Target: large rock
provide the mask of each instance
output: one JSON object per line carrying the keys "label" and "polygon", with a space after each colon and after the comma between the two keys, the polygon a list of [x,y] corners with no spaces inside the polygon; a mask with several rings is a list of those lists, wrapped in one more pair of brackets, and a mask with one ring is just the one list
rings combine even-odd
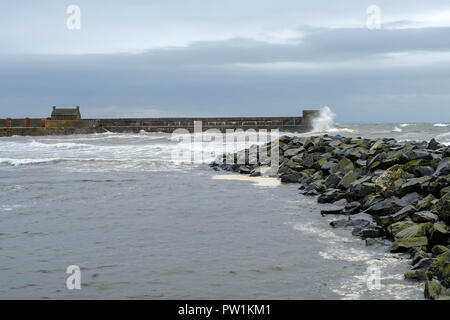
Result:
{"label": "large rock", "polygon": [[434,174],[434,176],[439,176],[446,175],[450,174],[450,158],[445,158],[439,163]]}
{"label": "large rock", "polygon": [[356,169],[347,173],[342,179],[339,184],[338,187],[345,190],[349,188],[350,188],[351,184],[357,180],[361,174],[360,169]]}
{"label": "large rock", "polygon": [[432,276],[432,275],[430,272],[422,271],[419,270],[417,271],[408,272],[404,274],[405,280],[409,280],[418,281],[422,282],[423,281],[431,280]]}
{"label": "large rock", "polygon": [[426,299],[435,300],[439,299],[439,296],[441,292],[441,287],[439,283],[432,281],[426,281],[425,286],[424,292],[424,296]]}
{"label": "large rock", "polygon": [[435,208],[433,208],[433,212],[436,212],[441,220],[445,221],[446,223],[450,225],[450,193],[446,193],[436,204]]}
{"label": "large rock", "polygon": [[353,162],[347,158],[345,158],[345,157],[341,159],[337,165],[332,168],[331,168],[330,172],[333,173],[341,172],[344,175],[355,169]]}
{"label": "large rock", "polygon": [[436,258],[430,267],[430,271],[441,281],[441,284],[447,288],[449,288],[450,284],[450,251],[446,251],[446,252],[442,254],[437,257]]}
{"label": "large rock", "polygon": [[448,242],[450,236],[449,229],[443,222],[437,222],[433,224],[433,225],[429,230],[428,232],[430,241],[430,246],[439,245],[446,245]]}
{"label": "large rock", "polygon": [[434,214],[429,211],[419,211],[421,212],[416,212],[412,214],[411,219],[415,222],[417,223],[434,222],[438,220],[438,216]]}
{"label": "large rock", "polygon": [[286,183],[298,183],[301,176],[300,173],[291,169],[289,169],[288,171],[281,176],[281,182]]}
{"label": "large rock", "polygon": [[337,220],[330,222],[330,225],[335,228],[338,227],[365,227],[369,225],[370,223],[370,221],[363,219],[353,219],[355,220],[347,219],[339,219],[341,220]]}
{"label": "large rock", "polygon": [[409,238],[422,237],[427,235],[428,230],[432,227],[432,223],[425,223],[417,224],[413,222],[409,221],[402,221],[391,224],[387,229],[390,234],[396,239],[404,238],[405,239]]}
{"label": "large rock", "polygon": [[377,189],[377,191],[381,192],[385,192],[393,186],[395,182],[403,177],[404,173],[403,169],[401,165],[396,165],[392,167],[391,167],[384,172],[375,182]]}
{"label": "large rock", "polygon": [[401,193],[404,194],[412,192],[415,192],[422,193],[430,182],[432,178],[428,176],[426,177],[414,178],[401,185]]}
{"label": "large rock", "polygon": [[392,246],[390,251],[394,253],[401,252],[405,252],[409,250],[410,249],[418,247],[426,246],[428,245],[428,241],[427,237],[422,236],[424,237],[403,238],[402,238],[395,240]]}

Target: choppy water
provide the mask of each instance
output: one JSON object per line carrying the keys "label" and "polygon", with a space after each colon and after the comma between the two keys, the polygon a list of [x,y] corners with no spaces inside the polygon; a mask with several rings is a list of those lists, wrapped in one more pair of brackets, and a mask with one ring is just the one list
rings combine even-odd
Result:
{"label": "choppy water", "polygon": [[[405,257],[388,253],[384,245],[366,246],[364,241],[352,236],[349,230],[331,228],[328,224],[333,218],[319,216],[320,207],[315,198],[300,196],[295,185],[282,185],[275,187],[261,187],[246,181],[220,180],[211,179],[216,173],[205,164],[178,163],[171,161],[171,152],[188,147],[165,134],[107,134],[0,138],[0,299],[21,298],[58,298],[242,299],[422,299],[422,285],[404,281],[402,276],[410,267]],[[435,138],[449,144],[449,126],[384,124],[380,125],[341,125],[328,131],[332,134],[372,137],[392,137],[411,140]],[[81,266],[81,290],[68,290],[65,285],[68,265]],[[382,273],[381,290],[367,290],[367,266],[378,266]]]}

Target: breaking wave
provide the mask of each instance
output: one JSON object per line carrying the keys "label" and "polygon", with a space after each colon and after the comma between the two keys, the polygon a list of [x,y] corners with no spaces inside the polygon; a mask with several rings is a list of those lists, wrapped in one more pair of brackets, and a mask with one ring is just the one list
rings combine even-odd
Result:
{"label": "breaking wave", "polygon": [[320,110],[320,115],[318,118],[314,119],[312,127],[313,127],[313,133],[337,133],[341,132],[352,133],[356,131],[354,129],[346,128],[340,128],[335,126],[335,120],[336,115],[327,105]]}

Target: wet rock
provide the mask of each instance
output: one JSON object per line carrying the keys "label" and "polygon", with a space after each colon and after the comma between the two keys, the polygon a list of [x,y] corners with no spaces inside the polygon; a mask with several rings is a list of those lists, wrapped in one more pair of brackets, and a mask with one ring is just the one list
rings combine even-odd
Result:
{"label": "wet rock", "polygon": [[390,251],[394,253],[403,252],[405,252],[412,248],[426,246],[428,245],[428,241],[427,237],[413,237],[411,238],[402,238],[395,240],[392,246]]}
{"label": "wet rock", "polygon": [[339,219],[341,220],[337,220],[330,222],[330,225],[335,228],[340,227],[344,227],[342,228],[349,227],[365,227],[369,225],[370,223],[370,221],[362,219],[353,219],[355,220],[347,219]]}
{"label": "wet rock", "polygon": [[450,251],[450,248],[446,247],[442,245],[434,245],[431,251],[434,256],[437,256],[442,254],[448,251]]}
{"label": "wet rock", "polygon": [[363,238],[363,239],[370,238],[378,238],[384,236],[384,229],[375,225],[368,225],[370,226],[356,228],[352,231],[352,235],[359,236]]}
{"label": "wet rock", "polygon": [[413,221],[417,223],[434,222],[438,220],[438,216],[434,214],[429,211],[419,211],[421,212],[417,212],[413,213],[411,217],[412,221]]}
{"label": "wet rock", "polygon": [[423,211],[428,210],[432,208],[432,203],[436,198],[431,194],[427,196],[421,200],[419,200],[416,207],[418,211]]}
{"label": "wet rock", "polygon": [[336,174],[330,174],[325,180],[325,184],[326,184],[328,188],[336,188],[340,182],[342,178]]}
{"label": "wet rock", "polygon": [[441,282],[441,284],[447,288],[449,288],[450,284],[450,251],[447,251],[442,254],[436,257],[436,258],[431,265],[429,270],[433,273],[433,275],[437,277]]}
{"label": "wet rock", "polygon": [[447,226],[442,222],[437,222],[433,224],[433,226],[429,229],[428,234],[429,232],[430,245],[432,246],[440,244],[440,245],[444,245],[448,244],[449,236],[449,231]]}
{"label": "wet rock", "polygon": [[372,215],[379,215],[381,216],[386,215],[390,215],[397,211],[400,207],[393,198],[388,198],[377,202],[367,209],[366,208],[365,212]]}
{"label": "wet rock", "polygon": [[345,190],[349,188],[353,182],[355,182],[359,177],[361,173],[359,170],[356,170],[349,172],[343,177],[338,186],[340,188]]}
{"label": "wet rock", "polygon": [[445,224],[450,224],[450,194],[448,193],[447,193],[437,202],[435,207],[432,212],[436,212],[441,220],[442,220],[447,223]]}
{"label": "wet rock", "polygon": [[432,281],[426,281],[425,285],[424,296],[427,299],[433,300],[437,300],[438,299],[441,292],[441,287],[439,283]]}
{"label": "wet rock", "polygon": [[428,272],[424,271],[411,271],[413,272],[408,272],[404,274],[404,276],[405,280],[409,280],[422,282],[424,281],[431,280],[432,276],[432,274]]}
{"label": "wet rock", "polygon": [[427,270],[434,260],[435,259],[429,258],[425,258],[421,259],[410,268],[413,270]]}
{"label": "wet rock", "polygon": [[333,202],[338,200],[343,199],[346,197],[346,194],[338,189],[329,189],[329,190],[319,196],[318,201],[320,203],[328,203]]}
{"label": "wet rock", "polygon": [[299,173],[291,169],[289,169],[286,173],[281,176],[281,182],[286,183],[298,183],[301,176]]}
{"label": "wet rock", "polygon": [[401,165],[396,165],[392,167],[391,167],[384,172],[375,182],[376,188],[377,186],[377,191],[382,192],[384,192],[391,188],[397,180],[401,179],[404,175],[404,173],[403,169]]}
{"label": "wet rock", "polygon": [[239,173],[244,174],[250,174],[251,170],[251,169],[245,166],[241,166],[240,168],[239,166]]}
{"label": "wet rock", "polygon": [[306,148],[301,147],[299,148],[297,148],[289,149],[284,152],[284,156],[287,157],[291,157],[295,156],[300,153],[306,150],[304,149]]}
{"label": "wet rock", "polygon": [[450,174],[450,158],[445,158],[439,163],[434,174],[435,177],[439,176],[446,175]]}
{"label": "wet rock", "polygon": [[409,181],[401,185],[401,192],[402,194],[406,194],[410,192],[415,192],[422,193],[426,186],[426,184],[430,182],[432,178],[428,176],[429,177],[423,177],[410,179]]}
{"label": "wet rock", "polygon": [[401,200],[405,202],[405,203],[412,204],[414,205],[418,203],[420,197],[418,193],[416,192],[411,192],[413,193],[409,193],[402,197]]}
{"label": "wet rock", "polygon": [[343,174],[344,175],[351,171],[352,171],[355,169],[353,163],[349,159],[344,157],[339,161],[337,165],[333,167],[330,171],[331,173],[335,173],[339,172]]}
{"label": "wet rock", "polygon": [[430,140],[428,144],[427,149],[432,150],[436,150],[440,148],[440,145],[434,138]]}

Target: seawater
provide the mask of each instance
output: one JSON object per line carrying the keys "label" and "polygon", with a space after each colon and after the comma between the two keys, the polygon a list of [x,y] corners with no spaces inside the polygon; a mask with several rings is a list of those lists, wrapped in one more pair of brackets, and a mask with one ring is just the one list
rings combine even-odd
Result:
{"label": "seawater", "polygon": [[[388,246],[382,243],[368,246],[347,229],[332,229],[328,223],[336,217],[322,217],[315,197],[300,196],[297,186],[219,177],[227,173],[214,171],[206,165],[211,159],[198,164],[178,163],[171,160],[172,152],[188,147],[167,134],[152,133],[130,134],[107,133],[87,135],[0,138],[0,299],[91,299],[114,298],[171,299],[423,299],[423,285],[403,280],[403,273],[410,269],[409,260],[403,255],[388,253]],[[345,136],[392,137],[402,140],[436,139],[447,145],[450,141],[449,127],[444,124],[377,124],[371,125],[336,125],[316,133],[340,134]],[[81,290],[68,290],[65,283],[68,276],[66,269],[70,264],[81,267]],[[381,289],[369,291],[367,268],[374,266],[381,271]],[[215,149],[213,143],[206,148]]]}

